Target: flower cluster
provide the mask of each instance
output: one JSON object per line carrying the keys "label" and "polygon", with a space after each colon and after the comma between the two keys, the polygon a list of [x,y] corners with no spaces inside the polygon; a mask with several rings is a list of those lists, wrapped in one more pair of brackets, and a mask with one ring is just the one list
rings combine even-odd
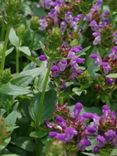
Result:
{"label": "flower cluster", "polygon": [[[80,56],[77,55],[81,52],[82,49],[81,46],[74,46],[76,47],[71,47],[69,50],[68,54],[67,54],[66,58],[64,58],[61,60],[54,63],[51,70],[53,75],[54,76],[55,76],[59,75],[63,73],[64,76],[64,72],[67,71],[66,75],[68,72],[68,79],[73,79],[82,73],[83,71],[80,67],[80,65],[84,63],[85,61],[85,59],[80,57]],[[63,45],[64,47],[67,45]]]}
{"label": "flower cluster", "polygon": [[[88,43],[93,45],[94,46],[99,45],[107,48],[107,47],[112,49],[112,52],[107,56],[103,59],[101,56],[94,53],[91,56],[91,58],[95,59],[96,64],[100,65],[101,68],[105,74],[108,74],[112,69],[114,64],[116,67],[115,59],[116,61],[116,54],[117,33],[113,31],[112,24],[110,17],[110,13],[109,10],[106,10],[102,9],[103,4],[103,0],[97,0],[95,3],[92,1],[89,8],[87,8],[88,10],[87,14],[83,12],[82,5],[86,3],[85,0],[80,1],[73,0],[75,1],[69,2],[64,1],[66,0],[44,0],[41,4],[48,12],[47,16],[41,18],[39,22],[40,28],[40,30],[44,32],[48,32],[48,36],[52,36],[49,40],[51,46],[55,45],[55,42],[62,41],[57,45],[55,49],[56,53],[58,53],[58,56],[62,57],[61,60],[57,61],[54,62],[51,70],[54,77],[56,77],[63,74],[67,75],[68,79],[73,79],[75,78],[82,73],[83,73],[84,69],[80,68],[80,64],[84,63],[85,61],[85,57],[81,58],[78,53],[82,50],[81,46],[82,47],[84,48],[84,44],[82,40],[85,34],[86,36],[85,37],[89,37],[86,40],[92,41]],[[56,28],[56,26],[59,30],[59,38],[55,39],[51,32],[53,32],[53,28]],[[48,58],[44,55],[39,57],[41,61],[44,61]],[[48,51],[51,51],[51,48],[48,48]],[[87,36],[87,32],[89,35]],[[111,41],[112,43],[109,42]]]}
{"label": "flower cluster", "polygon": [[[92,7],[88,15],[85,17],[88,22],[90,27],[92,31],[92,34],[94,38],[93,45],[95,45],[102,44],[100,45],[108,47],[107,46],[107,44],[111,42],[109,41],[114,39],[113,33],[112,26],[112,24],[110,18],[110,14],[109,10],[106,10],[102,11],[102,3],[103,5],[102,1],[96,1],[98,2],[94,5]],[[106,43],[105,41],[106,39]]]}
{"label": "flower cluster", "polygon": [[[93,119],[93,115],[91,113],[87,114],[88,113],[81,114],[81,112],[83,108],[82,104],[79,101],[75,106],[73,112],[70,112],[69,108],[66,106],[58,106],[57,111],[58,114],[64,113],[61,115],[56,115],[55,117],[55,121],[53,122],[46,122],[47,126],[47,127],[51,129],[51,133],[50,131],[49,135],[52,139],[53,138],[63,141],[64,143],[77,144],[78,149],[82,151],[86,149],[85,148],[91,145],[89,138],[88,140],[88,135],[89,137],[91,133],[95,132],[95,128],[93,128],[91,124],[88,127],[87,122],[88,120]],[[62,112],[58,112],[61,110],[62,110]]]}
{"label": "flower cluster", "polygon": [[[66,144],[75,145],[78,149],[80,151],[84,151],[88,146],[92,146],[92,150],[95,154],[99,152],[102,149],[108,147],[112,148],[117,147],[117,120],[115,112],[111,111],[108,105],[104,105],[102,111],[103,114],[100,116],[94,113],[89,113],[87,112],[83,113],[83,107],[81,103],[79,101],[74,107],[72,113],[66,105],[58,105],[56,111],[54,115],[55,117],[54,121],[50,122],[46,122],[46,126],[50,129],[49,135],[50,137],[61,141]],[[96,145],[92,145],[92,144],[91,141],[92,138],[96,138],[97,143]]]}
{"label": "flower cluster", "polygon": [[[94,60],[95,62],[95,64],[99,66],[101,71],[105,74],[105,77],[108,73],[112,72],[110,73],[115,73],[117,71],[116,66],[117,68],[117,46],[115,46],[111,49],[110,53],[107,53],[109,54],[103,57],[99,56],[101,55],[93,52],[90,56],[90,58]],[[109,84],[113,84],[113,83],[115,80],[111,78],[107,77],[106,79],[108,83]]]}
{"label": "flower cluster", "polygon": [[93,152],[96,153],[97,153],[102,149],[107,147],[108,148],[117,148],[117,118],[115,112],[111,111],[108,105],[104,105],[102,110],[103,114],[99,117],[98,126],[97,132],[98,132],[96,137],[97,143],[95,147],[93,148]]}

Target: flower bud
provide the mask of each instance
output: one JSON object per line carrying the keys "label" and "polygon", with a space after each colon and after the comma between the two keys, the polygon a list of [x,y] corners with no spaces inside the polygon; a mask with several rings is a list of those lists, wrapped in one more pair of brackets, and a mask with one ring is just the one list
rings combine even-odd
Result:
{"label": "flower bud", "polygon": [[18,35],[19,36],[23,36],[23,35],[25,32],[26,28],[24,24],[20,24],[22,25],[19,25],[16,31]]}
{"label": "flower bud", "polygon": [[34,30],[38,30],[39,28],[39,18],[36,16],[32,16],[31,21],[31,29]]}

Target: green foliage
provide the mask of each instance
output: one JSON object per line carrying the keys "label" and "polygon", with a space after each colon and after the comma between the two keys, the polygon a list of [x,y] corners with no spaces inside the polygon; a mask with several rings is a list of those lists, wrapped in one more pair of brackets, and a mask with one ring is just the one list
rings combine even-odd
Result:
{"label": "green foliage", "polygon": [[[113,35],[117,30],[117,0],[104,0],[103,6],[99,12],[98,11],[94,13],[92,18],[98,23],[99,17],[104,10],[109,10],[110,12],[108,17],[109,27],[106,27],[100,31],[101,37],[101,41],[98,46],[93,44],[94,36],[88,21],[83,19],[89,12],[93,4],[95,4],[97,0],[81,0],[81,2],[74,0],[66,0],[67,5],[56,8],[58,12],[58,18],[46,16],[50,9],[40,6],[43,4],[43,0],[0,0],[0,156],[62,156],[66,154],[66,148],[61,141],[53,140],[48,137],[48,130],[44,121],[53,120],[53,113],[55,110],[57,104],[62,104],[66,103],[72,111],[74,102],[80,101],[84,103],[84,112],[90,112],[100,114],[102,105],[107,102],[113,110],[117,111],[116,105],[117,101],[117,64],[116,59],[113,61],[106,56],[111,52],[111,48],[114,46]],[[77,64],[77,69],[84,71],[73,79],[69,78],[73,70],[71,67],[73,62],[70,62],[70,58],[67,57],[70,49],[82,45],[82,50],[76,53],[76,57],[85,59],[85,63]],[[67,28],[64,33],[61,30],[60,22],[56,24],[57,21],[64,21],[65,12],[72,12],[72,16],[84,14],[75,26],[78,26],[79,32],[70,27],[73,23],[67,25]],[[90,57],[91,52],[95,52],[100,55],[105,62],[109,61],[110,64],[113,69],[110,73],[104,73],[102,68],[93,61]],[[53,76],[52,65],[57,65],[62,59],[67,61],[68,66],[65,71],[61,71]],[[110,150],[104,149],[96,156],[112,156],[116,155],[117,151],[116,149]],[[78,151],[72,156],[95,156],[91,151],[91,146],[82,153]],[[41,31],[39,27],[40,26],[39,19],[46,17],[48,26],[45,31]],[[44,53],[47,57],[47,61],[40,61],[39,56]],[[111,78],[115,81],[111,85],[106,83],[107,78]],[[68,145],[68,151],[72,151],[72,147]],[[61,130],[59,126],[55,129]],[[71,156],[71,153],[67,153]]]}

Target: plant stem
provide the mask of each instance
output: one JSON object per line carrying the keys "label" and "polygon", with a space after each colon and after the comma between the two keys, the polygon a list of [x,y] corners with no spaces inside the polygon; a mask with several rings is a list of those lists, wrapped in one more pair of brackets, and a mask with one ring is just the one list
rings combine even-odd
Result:
{"label": "plant stem", "polygon": [[1,74],[2,74],[4,69],[5,63],[5,57],[8,43],[9,37],[10,27],[8,27],[6,33],[4,44],[2,54],[1,68]]}
{"label": "plant stem", "polygon": [[1,40],[3,41],[4,40],[5,28],[4,19],[2,19],[2,27]]}
{"label": "plant stem", "polygon": [[46,90],[49,77],[50,72],[51,70],[52,62],[50,61],[49,60],[48,69],[44,80],[42,92],[39,102],[36,115],[36,126],[37,128],[40,124],[41,116],[43,110],[44,100]]}
{"label": "plant stem", "polygon": [[19,73],[19,59],[20,53],[17,47],[16,50],[16,73]]}

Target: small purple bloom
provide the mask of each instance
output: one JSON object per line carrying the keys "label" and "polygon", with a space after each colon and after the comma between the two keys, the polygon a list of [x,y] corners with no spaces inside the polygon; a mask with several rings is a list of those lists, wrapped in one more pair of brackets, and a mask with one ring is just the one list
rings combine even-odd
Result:
{"label": "small purple bloom", "polygon": [[65,20],[67,23],[71,23],[73,19],[72,12],[68,12],[66,13],[65,14]]}
{"label": "small purple bloom", "polygon": [[83,140],[82,138],[78,144],[78,150],[83,151],[87,148],[86,147],[90,146],[91,145],[90,141],[86,138],[83,138]]}
{"label": "small purple bloom", "polygon": [[90,26],[93,31],[97,31],[99,27],[96,21],[94,20],[92,21],[91,21],[89,25],[90,25]]}
{"label": "small purple bloom", "polygon": [[72,52],[76,53],[81,51],[82,49],[82,47],[81,46],[77,46],[72,48],[71,48],[70,52]]}
{"label": "small purple bloom", "polygon": [[107,77],[106,79],[106,83],[109,85],[110,85],[114,84],[115,80],[112,78]]}
{"label": "small purple bloom", "polygon": [[93,153],[95,154],[99,153],[99,152],[101,148],[99,145],[96,145],[93,149]]}
{"label": "small purple bloom", "polygon": [[56,121],[60,126],[65,127],[66,127],[66,122],[65,121],[61,116],[57,115],[56,117]]}
{"label": "small purple bloom", "polygon": [[57,136],[57,132],[49,132],[49,137],[54,138]]}
{"label": "small purple bloom", "polygon": [[98,135],[96,139],[97,139],[97,141],[100,146],[101,147],[102,147],[106,144],[106,140],[103,136],[99,135]]}
{"label": "small purple bloom", "polygon": [[61,60],[58,64],[58,65],[60,69],[60,71],[64,71],[66,69],[67,65],[67,60]]}
{"label": "small purple bloom", "polygon": [[117,60],[117,46],[114,46],[112,49],[110,54],[109,55],[110,58],[114,60]]}
{"label": "small purple bloom", "polygon": [[111,70],[111,68],[108,62],[102,62],[102,67],[104,71],[105,74],[109,73]]}
{"label": "small purple bloom", "polygon": [[102,65],[102,61],[101,57],[97,54],[96,53],[92,53],[90,56],[90,58],[94,59],[95,60],[95,64],[98,65]]}
{"label": "small purple bloom", "polygon": [[79,115],[83,107],[81,103],[79,102],[77,102],[74,108],[73,113],[74,117],[77,118],[78,118]]}
{"label": "small purple bloom", "polygon": [[73,128],[72,127],[68,127],[65,129],[66,139],[64,139],[68,142],[69,141],[76,135],[77,135],[77,131]]}
{"label": "small purple bloom", "polygon": [[41,18],[43,19],[40,19],[39,24],[40,26],[40,30],[43,31],[48,27],[48,24],[45,18]]}
{"label": "small purple bloom", "polygon": [[76,57],[74,60],[75,62],[81,64],[85,62],[85,59],[84,58]]}
{"label": "small purple bloom", "polygon": [[60,29],[63,34],[66,30],[67,26],[67,25],[65,21],[62,21],[60,25]]}
{"label": "small purple bloom", "polygon": [[58,72],[59,71],[59,67],[57,65],[53,65],[51,69],[52,72]]}
{"label": "small purple bloom", "polygon": [[91,135],[93,135],[97,130],[98,129],[94,126],[90,126],[92,127],[87,127],[86,130],[86,134]]}
{"label": "small purple bloom", "polygon": [[39,56],[39,60],[42,61],[48,60],[47,59],[47,57],[43,54]]}
{"label": "small purple bloom", "polygon": [[108,105],[104,105],[102,109],[103,114],[106,116],[108,116],[108,115],[111,111],[109,106]]}
{"label": "small purple bloom", "polygon": [[84,119],[92,119],[93,121],[94,117],[94,114],[89,112],[88,112],[86,113],[85,113],[82,115]]}
{"label": "small purple bloom", "polygon": [[105,132],[105,137],[108,142],[113,140],[116,136],[117,135],[115,131],[111,130],[107,130],[109,131]]}
{"label": "small purple bloom", "polygon": [[66,134],[64,133],[59,133],[54,137],[57,139],[61,141],[66,142]]}
{"label": "small purple bloom", "polygon": [[96,37],[95,38],[93,42],[93,45],[97,45],[100,44],[101,40],[101,36],[100,35]]}

